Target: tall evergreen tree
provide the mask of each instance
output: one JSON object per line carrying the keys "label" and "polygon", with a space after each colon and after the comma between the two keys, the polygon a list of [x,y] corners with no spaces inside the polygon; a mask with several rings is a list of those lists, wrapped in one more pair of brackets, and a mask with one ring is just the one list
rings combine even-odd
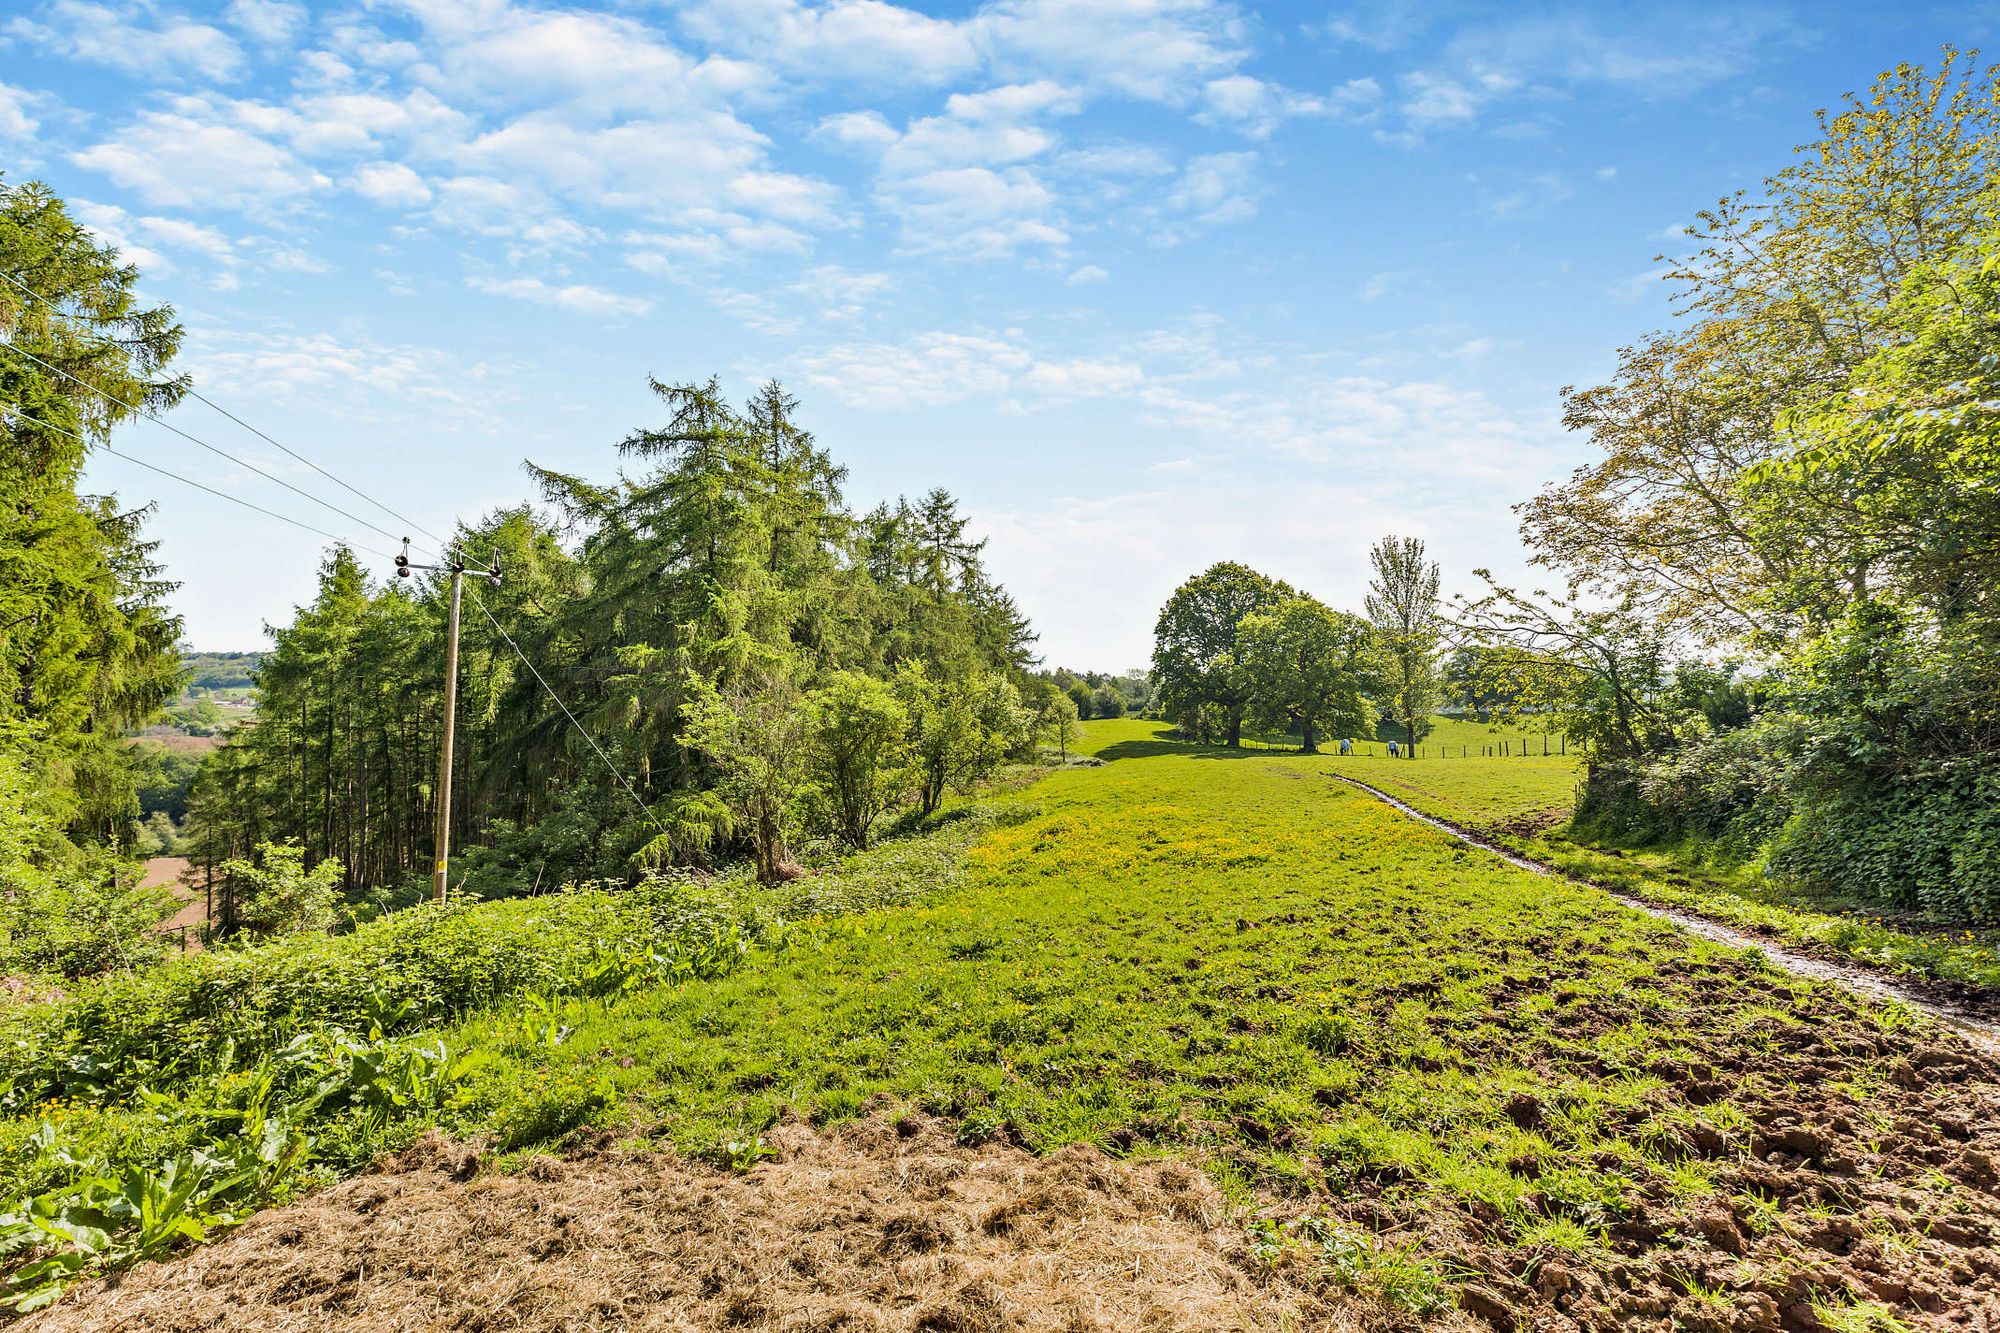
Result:
{"label": "tall evergreen tree", "polygon": [[165,374],[183,336],[170,308],[142,306],[135,294],[138,272],[79,226],[46,186],[0,184],[0,268],[48,302],[45,306],[9,284],[0,289],[0,604],[0,723],[21,722],[31,738],[45,782],[64,795],[70,836],[84,842],[119,842],[129,834],[138,810],[120,738],[177,693],[179,621],[164,606],[170,590],[141,531],[147,510],[121,508],[114,499],[77,493],[88,449],[134,412],[170,407],[185,390],[185,381]]}

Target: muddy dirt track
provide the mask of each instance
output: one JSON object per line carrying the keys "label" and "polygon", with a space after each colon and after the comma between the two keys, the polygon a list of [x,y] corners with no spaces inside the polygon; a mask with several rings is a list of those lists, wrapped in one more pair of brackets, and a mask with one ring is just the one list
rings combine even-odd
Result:
{"label": "muddy dirt track", "polygon": [[[1991,995],[1965,996],[1956,987],[1919,978],[1903,978],[1841,958],[1803,952],[1770,936],[1739,930],[1688,911],[1654,903],[1599,885],[1590,885],[1630,908],[1668,921],[1701,938],[1730,947],[1760,950],[1776,966],[1804,977],[1841,985],[1871,1000],[1901,1003],[1942,1023],[1990,1055],[2000,1056],[2000,1004]],[[1536,874],[1575,879],[1562,870],[1499,845],[1449,821],[1425,813],[1373,785],[1342,774],[1327,775],[1362,790],[1409,817]]]}

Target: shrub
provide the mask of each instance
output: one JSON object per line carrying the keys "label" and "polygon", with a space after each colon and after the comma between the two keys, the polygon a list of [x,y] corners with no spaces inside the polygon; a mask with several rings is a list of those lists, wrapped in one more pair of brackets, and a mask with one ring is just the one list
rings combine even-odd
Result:
{"label": "shrub", "polygon": [[304,849],[296,840],[279,843],[259,843],[256,849],[257,862],[233,858],[221,867],[223,875],[238,884],[239,912],[248,925],[273,934],[304,933],[329,933],[335,921],[335,905],[344,868],[339,861],[328,857],[308,872],[304,865]]}
{"label": "shrub", "polygon": [[51,1095],[96,1095],[145,1083],[156,1090],[247,1065],[306,1031],[324,1027],[409,1032],[529,990],[550,994],[587,989],[607,958],[674,954],[696,957],[692,970],[711,973],[732,967],[741,950],[727,947],[757,928],[744,912],[705,884],[687,879],[654,879],[625,894],[586,889],[488,904],[426,905],[366,923],[347,936],[307,935],[180,957],[148,972],[110,976],[81,986],[61,1001],[16,1009],[0,1018],[0,1100],[13,1107]]}
{"label": "shrub", "polygon": [[1852,899],[1921,910],[1950,919],[2000,920],[2000,772],[1989,771],[1975,778],[1941,777],[1856,789],[1838,789],[1801,795],[1796,812],[1780,831],[1769,858],[1773,870]]}

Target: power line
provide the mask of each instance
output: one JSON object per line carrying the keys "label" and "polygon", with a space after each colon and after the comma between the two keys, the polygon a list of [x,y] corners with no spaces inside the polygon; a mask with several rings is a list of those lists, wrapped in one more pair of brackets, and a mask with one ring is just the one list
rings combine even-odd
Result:
{"label": "power line", "polygon": [[[451,543],[357,488],[189,386],[187,394],[378,509],[431,539],[441,552],[449,549]],[[124,406],[249,470],[386,537],[396,541],[398,536],[327,502],[165,422],[155,414],[118,399],[23,350],[22,354],[89,390]],[[2,279],[59,317],[76,322],[96,325],[103,322],[63,309],[10,274],[0,273]]]}
{"label": "power line", "polygon": [[393,558],[374,548],[361,546],[335,534],[260,506],[130,455],[104,444],[94,444],[83,436],[47,421],[31,416],[8,404],[0,403],[0,410],[8,413],[18,420],[55,432],[91,447],[99,448],[113,456],[240,506],[331,540],[339,545],[387,559]]}
{"label": "power line", "polygon": [[224,450],[165,421],[154,413],[88,382],[71,373],[40,358],[11,342],[0,342],[0,346],[13,352],[107,400],[141,416],[199,446],[343,517],[394,541],[399,540],[398,536],[288,482]]}
{"label": "power line", "polygon": [[587,730],[580,723],[564,701],[552,688],[518,645],[508,634],[474,591],[472,599],[500,637],[512,650],[612,774],[624,788],[635,805],[663,836],[670,836],[667,830]]}

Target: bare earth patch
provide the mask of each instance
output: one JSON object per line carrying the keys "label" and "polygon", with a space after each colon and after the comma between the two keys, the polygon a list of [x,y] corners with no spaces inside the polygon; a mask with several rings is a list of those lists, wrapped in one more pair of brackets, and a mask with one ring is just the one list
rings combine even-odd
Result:
{"label": "bare earth patch", "polygon": [[1078,1146],[1042,1159],[1010,1146],[960,1147],[938,1121],[876,1117],[822,1133],[787,1123],[766,1136],[779,1155],[741,1176],[660,1154],[604,1152],[571,1159],[537,1158],[517,1175],[479,1174],[473,1150],[430,1137],[380,1171],[259,1216],[222,1242],[77,1288],[56,1307],[23,1322],[23,1330],[416,1330],[744,1329],[815,1333],[1110,1333],[1127,1330],[1245,1333],[1261,1330],[1368,1329],[1384,1321],[1360,1301],[1323,1299],[1256,1273],[1241,1225],[1200,1170],[1182,1161],[1120,1162]]}

